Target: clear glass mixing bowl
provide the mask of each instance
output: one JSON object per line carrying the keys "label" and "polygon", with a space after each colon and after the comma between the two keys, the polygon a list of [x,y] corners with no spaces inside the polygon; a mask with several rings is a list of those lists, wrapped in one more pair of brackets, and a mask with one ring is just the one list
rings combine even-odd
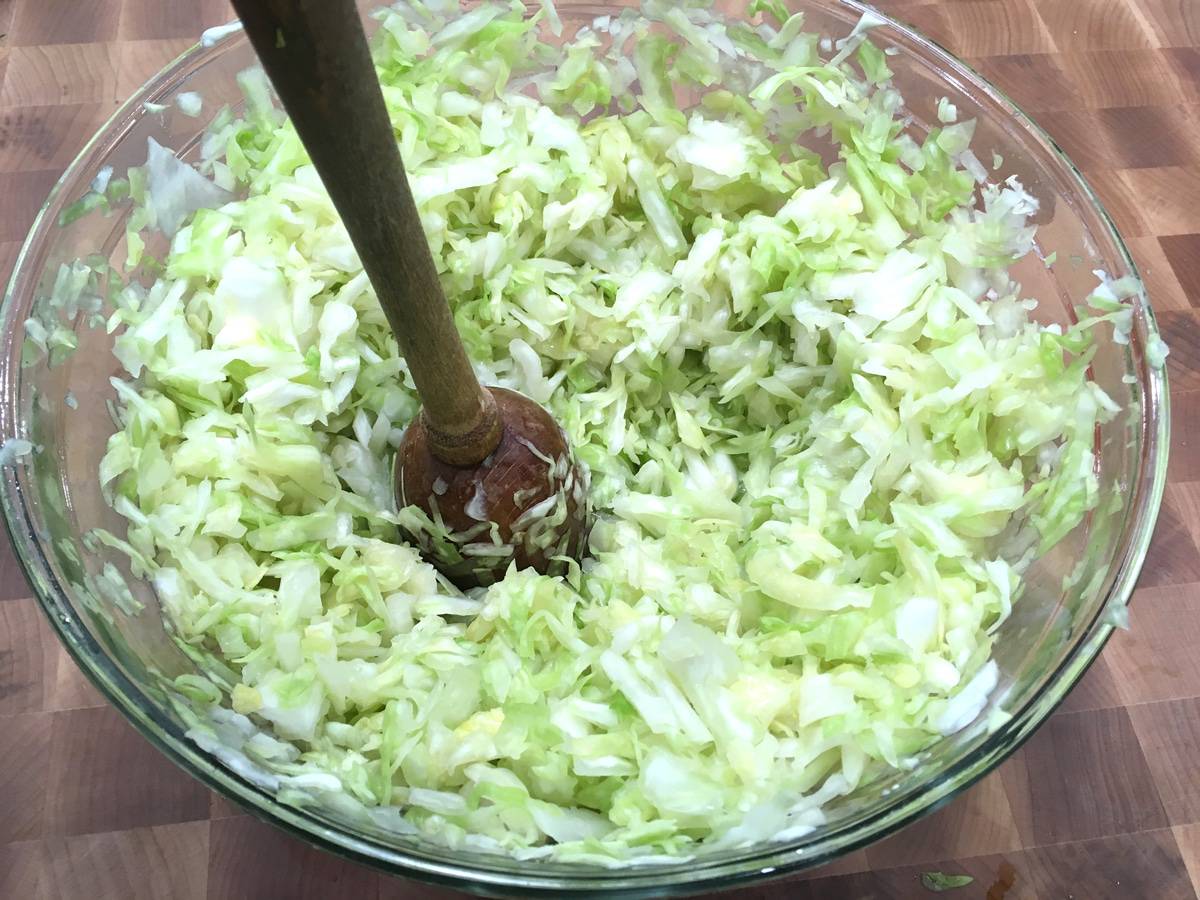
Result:
{"label": "clear glass mixing bowl", "polygon": [[[46,302],[61,264],[97,254],[124,275],[124,209],[107,217],[95,211],[63,227],[59,216],[107,166],[119,173],[145,159],[147,136],[194,158],[206,120],[224,104],[241,105],[234,75],[256,62],[247,40],[235,31],[208,47],[196,46],[170,65],[124,105],[82,151],[48,198],[22,250],[3,307],[3,375],[0,432],[34,442],[35,453],[3,469],[0,497],[14,544],[41,604],[77,663],[142,733],[183,768],[256,813],[322,847],[397,873],[492,894],[634,891],[657,895],[728,886],[815,865],[875,840],[943,804],[1011,754],[1054,709],[1102,648],[1130,595],[1147,549],[1164,486],[1169,426],[1165,373],[1147,362],[1146,348],[1157,333],[1149,305],[1139,304],[1128,344],[1104,336],[1091,375],[1124,411],[1095,434],[1102,502],[1083,524],[1028,572],[1023,598],[1000,631],[995,657],[1002,675],[992,703],[1002,712],[931,747],[911,771],[889,773],[828,807],[829,824],[796,841],[711,853],[684,862],[611,870],[513,859],[447,848],[386,831],[353,809],[321,807],[291,795],[283,802],[271,782],[211,745],[204,749],[188,737],[179,699],[164,691],[163,680],[195,669],[165,633],[158,602],[147,584],[129,580],[143,608],[123,610],[98,600],[89,585],[108,562],[127,572],[121,554],[84,545],[84,534],[98,526],[122,533],[122,521],[105,504],[98,489],[97,466],[113,425],[106,404],[115,397],[108,378],[119,373],[108,335],[82,312],[66,323],[77,334],[78,350],[54,366],[24,350],[24,322]],[[1119,276],[1134,273],[1134,264],[1095,195],[1051,140],[1003,95],[937,45],[887,18],[872,39],[899,52],[888,59],[919,132],[935,120],[936,100],[943,95],[979,124],[976,147],[997,152],[1043,204],[1036,220],[1043,252],[1057,251],[1058,264],[1048,269],[1031,253],[1013,274],[1041,304],[1039,316],[1064,322],[1095,283],[1094,268]],[[843,37],[866,9],[854,0],[787,0],[788,7],[806,12],[808,29]],[[615,6],[559,0],[568,32]],[[171,102],[186,90],[203,94],[205,115],[186,117]],[[147,113],[144,101],[166,104],[166,112]]]}

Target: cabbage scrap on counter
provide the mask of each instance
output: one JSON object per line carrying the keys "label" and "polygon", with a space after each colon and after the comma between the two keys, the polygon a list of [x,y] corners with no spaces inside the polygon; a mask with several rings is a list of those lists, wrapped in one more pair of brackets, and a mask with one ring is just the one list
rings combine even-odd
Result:
{"label": "cabbage scrap on counter", "polygon": [[[1096,322],[1127,322],[1134,283],[1103,281],[1079,325],[1039,327],[1006,267],[1033,250],[1036,202],[1013,177],[993,182],[969,147],[974,127],[943,102],[935,128],[914,138],[884,53],[866,39],[871,19],[833,43],[768,1],[751,5],[762,24],[726,22],[704,7],[646,0],[641,10],[598,19],[560,47],[545,33],[562,28],[555,11],[485,3],[464,14],[443,2],[409,2],[381,12],[374,59],[442,282],[481,380],[521,391],[551,409],[591,474],[597,519],[587,560],[560,579],[514,570],[492,587],[464,594],[443,580],[402,537],[413,513],[395,508],[389,464],[418,398],[362,267],[304,150],[257,70],[241,76],[248,103],[240,119],[226,109],[209,126],[198,171],[153,144],[147,168],[131,173],[130,263],[158,267],[152,287],[127,286],[108,325],[129,380],[116,382],[122,427],[109,441],[100,476],[129,533],[97,537],[124,550],[153,585],[174,636],[207,675],[179,678],[179,690],[212,707],[223,729],[197,723],[197,741],[237,735],[236,758],[270,772],[270,786],[369,809],[391,828],[453,845],[608,864],[801,836],[824,822],[822,806],[973,721],[998,681],[991,643],[1019,594],[1022,569],[1066,534],[1097,501],[1092,432],[1117,406],[1086,377]],[[143,259],[143,228],[173,237],[165,259]]]}

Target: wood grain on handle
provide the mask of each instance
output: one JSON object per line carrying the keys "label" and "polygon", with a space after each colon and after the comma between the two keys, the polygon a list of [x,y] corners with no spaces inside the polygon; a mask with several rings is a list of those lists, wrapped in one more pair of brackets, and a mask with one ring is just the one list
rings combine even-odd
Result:
{"label": "wood grain on handle", "polygon": [[344,223],[400,345],[423,402],[423,412],[434,452],[447,462],[464,465],[480,462],[499,441],[501,425],[494,401],[476,379],[442,291],[405,173],[354,0],[234,0],[233,4],[264,67],[287,110]]}

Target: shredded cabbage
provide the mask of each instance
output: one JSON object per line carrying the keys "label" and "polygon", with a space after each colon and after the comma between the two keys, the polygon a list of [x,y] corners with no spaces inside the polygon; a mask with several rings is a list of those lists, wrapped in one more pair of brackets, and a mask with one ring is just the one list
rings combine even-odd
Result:
{"label": "shredded cabbage", "polygon": [[[129,526],[126,539],[106,536],[153,585],[176,639],[213,682],[184,676],[177,690],[197,702],[231,704],[198,740],[241,771],[249,760],[271,772],[261,783],[373,807],[391,830],[528,856],[606,863],[798,837],[823,823],[823,806],[975,719],[997,683],[993,636],[1019,597],[1022,569],[1071,530],[1097,502],[1092,433],[1117,407],[1087,377],[1095,324],[1127,317],[1136,284],[1104,280],[1080,325],[1040,327],[1007,266],[1033,249],[1035,201],[1014,178],[990,183],[969,150],[974,124],[944,102],[928,135],[910,135],[885,57],[865,36],[873,18],[843,41],[824,41],[768,2],[763,24],[729,23],[703,8],[647,0],[552,47],[539,30],[562,28],[549,5],[528,20],[521,5],[484,4],[467,13],[419,0],[380,12],[376,67],[444,287],[481,380],[525,392],[552,410],[591,473],[597,520],[587,561],[560,579],[517,570],[486,590],[456,591],[403,540],[389,476],[391,457],[419,401],[352,245],[294,130],[273,107],[262,73],[245,73],[246,113],[214,117],[197,171],[151,141],[146,171],[132,173],[131,255],[154,224],[172,239],[151,286],[128,285],[108,325],[128,380],[114,380],[121,420],[99,470],[104,489]],[[677,88],[704,94],[696,106],[679,108]]]}

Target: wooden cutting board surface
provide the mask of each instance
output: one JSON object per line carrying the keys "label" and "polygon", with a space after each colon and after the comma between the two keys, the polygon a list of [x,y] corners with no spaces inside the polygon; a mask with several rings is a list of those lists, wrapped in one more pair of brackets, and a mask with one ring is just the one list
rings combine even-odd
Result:
{"label": "wooden cutting board surface", "polygon": [[[970,874],[974,883],[946,894],[954,898],[1123,898],[1167,900],[1195,898],[1200,879],[1200,341],[1192,299],[1200,306],[1200,0],[885,0],[878,5],[928,33],[990,77],[1052,133],[1099,191],[1142,268],[1168,344],[1175,434],[1166,501],[1132,612],[1132,631],[1118,634],[1060,711],[1008,762],[946,808],[911,828],[813,873],[729,896],[751,898],[911,898],[930,896],[918,879],[927,870]],[[44,623],[5,542],[0,553],[0,898],[153,898],[430,897],[458,895],[383,876],[313,849],[246,815],[174,767],[126,724],[84,680]],[[5,281],[28,226],[51,184],[116,105],[209,26],[232,18],[224,0],[0,0],[0,273]]]}

